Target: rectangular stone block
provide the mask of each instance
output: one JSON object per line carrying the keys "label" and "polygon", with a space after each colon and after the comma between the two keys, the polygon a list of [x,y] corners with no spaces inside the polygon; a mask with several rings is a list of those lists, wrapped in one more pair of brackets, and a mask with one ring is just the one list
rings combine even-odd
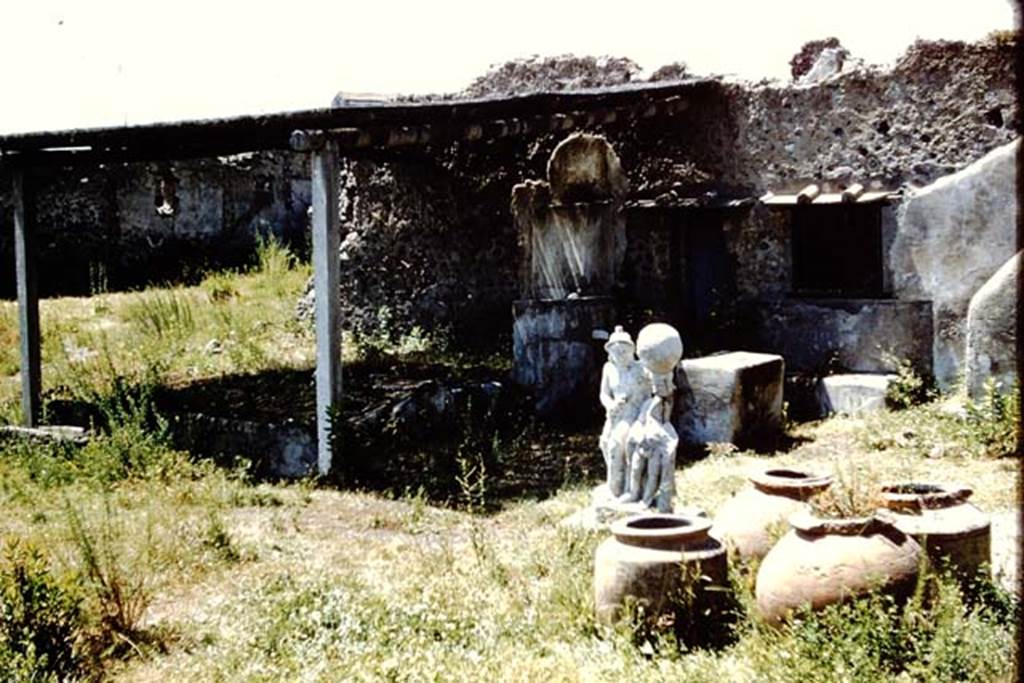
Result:
{"label": "rectangular stone block", "polygon": [[818,394],[822,416],[836,413],[854,416],[885,410],[885,397],[889,385],[897,376],[892,374],[861,374],[840,374],[822,378],[819,383]]}
{"label": "rectangular stone block", "polygon": [[677,402],[677,429],[682,442],[695,445],[717,442],[730,442],[742,447],[758,445],[759,440],[770,438],[782,429],[782,409],[784,361],[779,355],[745,352],[731,352],[699,358],[682,360],[676,372]]}

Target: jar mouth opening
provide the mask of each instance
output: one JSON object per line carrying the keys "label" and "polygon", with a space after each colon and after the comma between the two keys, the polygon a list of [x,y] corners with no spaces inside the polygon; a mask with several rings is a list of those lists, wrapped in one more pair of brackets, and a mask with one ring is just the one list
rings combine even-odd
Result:
{"label": "jar mouth opening", "polygon": [[794,469],[782,468],[773,468],[753,474],[749,478],[753,485],[764,492],[798,498],[802,500],[828,488],[832,482],[832,476]]}
{"label": "jar mouth opening", "polygon": [[882,497],[886,506],[891,509],[914,509],[946,507],[959,504],[967,500],[973,493],[972,489],[964,485],[952,483],[920,482],[892,482],[881,485]]}
{"label": "jar mouth opening", "polygon": [[690,527],[694,525],[689,519],[681,517],[655,517],[651,516],[628,519],[625,526],[631,530],[654,529],[676,529]]}
{"label": "jar mouth opening", "polygon": [[798,511],[791,515],[788,520],[791,527],[799,532],[815,536],[826,535],[854,536],[877,533],[882,528],[893,528],[891,514],[883,508],[870,515],[854,517],[838,518],[821,517],[809,510]]}
{"label": "jar mouth opening", "polygon": [[630,545],[666,549],[680,549],[684,544],[705,539],[711,527],[711,520],[705,517],[694,515],[655,513],[626,518],[613,523],[610,530],[619,541]]}
{"label": "jar mouth opening", "polygon": [[798,480],[804,480],[812,478],[813,475],[800,471],[785,469],[771,469],[765,471],[764,474],[768,476]]}

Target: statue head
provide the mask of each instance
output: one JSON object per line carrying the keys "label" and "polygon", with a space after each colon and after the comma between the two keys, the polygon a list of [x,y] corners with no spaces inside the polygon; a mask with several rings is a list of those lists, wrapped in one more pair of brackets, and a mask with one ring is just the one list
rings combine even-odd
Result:
{"label": "statue head", "polygon": [[622,326],[616,326],[614,331],[609,337],[604,347],[612,362],[619,366],[634,358],[635,345],[629,333],[625,332]]}

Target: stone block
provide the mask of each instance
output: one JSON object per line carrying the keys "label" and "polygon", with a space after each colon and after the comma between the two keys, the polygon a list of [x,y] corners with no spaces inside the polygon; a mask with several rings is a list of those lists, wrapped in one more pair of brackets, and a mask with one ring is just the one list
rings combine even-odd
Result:
{"label": "stone block", "polygon": [[676,422],[680,439],[686,444],[704,444],[714,442],[728,442],[743,446],[753,444],[759,438],[781,430],[784,365],[783,357],[777,355],[745,352],[731,352],[707,357],[683,360],[676,371],[677,403],[678,411]]}
{"label": "stone block", "polygon": [[0,441],[5,438],[20,439],[37,442],[69,442],[80,445],[88,442],[88,436],[84,428],[71,425],[46,425],[35,427],[27,427],[15,425],[0,426]]}
{"label": "stone block", "polygon": [[299,479],[315,473],[317,464],[317,444],[316,431],[312,426],[297,422],[275,423],[226,418],[198,413],[171,414],[170,426],[176,447],[210,457],[232,459],[239,455],[252,459],[251,473],[258,478],[268,477],[274,479]]}
{"label": "stone block", "polygon": [[747,304],[744,314],[747,329],[743,340],[749,349],[785,356],[788,371],[822,375],[831,367],[857,373],[888,373],[894,370],[892,359],[907,359],[924,374],[932,370],[932,307],[930,301],[905,301],[878,299],[793,299],[782,301],[755,301]]}
{"label": "stone block", "polygon": [[836,413],[854,416],[885,410],[885,397],[889,385],[897,376],[892,374],[837,374],[821,379],[818,386],[818,397],[822,416]]}

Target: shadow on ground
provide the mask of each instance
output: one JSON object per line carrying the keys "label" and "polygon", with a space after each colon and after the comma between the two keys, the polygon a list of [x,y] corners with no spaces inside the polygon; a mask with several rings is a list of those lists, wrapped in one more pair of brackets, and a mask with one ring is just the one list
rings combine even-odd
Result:
{"label": "shadow on ground", "polygon": [[[331,487],[382,492],[395,496],[422,495],[431,502],[486,512],[500,508],[507,501],[524,498],[543,499],[572,483],[597,483],[604,477],[604,465],[597,443],[603,418],[597,400],[555,425],[534,419],[529,396],[512,388],[505,369],[478,363],[448,364],[379,359],[345,365],[343,403],[332,432],[337,444],[333,473],[320,483]],[[153,393],[154,412],[167,417],[176,446],[231,468],[244,461],[254,479],[275,480],[274,458],[281,458],[281,432],[302,442],[315,459],[315,397],[313,369],[274,369],[252,374],[227,375],[156,388]],[[51,421],[103,427],[101,414],[92,406],[65,401],[50,401]],[[784,434],[751,435],[751,444],[759,453],[785,452],[807,441]],[[677,460],[679,467],[707,456],[707,447],[681,448]],[[206,431],[184,431],[182,416],[206,415]]]}
{"label": "shadow on ground", "polygon": [[[595,443],[601,420],[596,410],[585,412],[558,426],[534,421],[528,396],[512,389],[505,370],[472,363],[446,364],[376,360],[345,365],[343,401],[333,434],[338,444],[334,470],[322,485],[403,495],[417,494],[439,504],[463,506],[483,511],[497,509],[505,501],[518,498],[546,498],[568,483],[599,477],[603,464]],[[214,419],[269,424],[315,436],[314,371],[281,369],[246,375],[230,375],[161,388],[155,393],[158,412],[171,417],[200,414]],[[198,438],[178,433],[177,445],[227,466],[236,466],[238,456],[250,462],[254,477],[274,479],[260,443],[229,445],[224,438]]]}

